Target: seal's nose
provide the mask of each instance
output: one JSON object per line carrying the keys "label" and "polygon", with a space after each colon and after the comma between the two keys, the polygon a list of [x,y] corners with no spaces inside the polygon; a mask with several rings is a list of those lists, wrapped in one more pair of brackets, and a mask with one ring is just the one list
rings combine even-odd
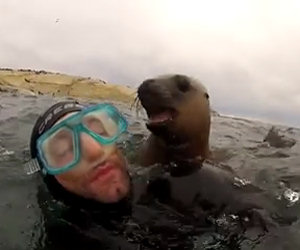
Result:
{"label": "seal's nose", "polygon": [[166,86],[167,81],[154,79],[148,79],[144,81],[143,81],[141,85],[139,87],[137,91],[137,94],[140,101],[145,110],[146,110],[147,114],[160,113],[166,109],[172,107],[172,93],[170,93],[170,87],[169,89],[167,84]]}
{"label": "seal's nose", "polygon": [[144,81],[143,81],[141,85],[139,87],[137,92],[140,99],[144,97],[145,96],[150,94],[150,92],[152,92],[154,80],[153,79],[149,79]]}
{"label": "seal's nose", "polygon": [[140,99],[141,103],[146,110],[152,108],[150,107],[155,106],[155,99],[160,96],[159,93],[159,92],[154,80],[153,79],[150,79],[143,81],[141,85],[139,87],[137,91],[138,97]]}

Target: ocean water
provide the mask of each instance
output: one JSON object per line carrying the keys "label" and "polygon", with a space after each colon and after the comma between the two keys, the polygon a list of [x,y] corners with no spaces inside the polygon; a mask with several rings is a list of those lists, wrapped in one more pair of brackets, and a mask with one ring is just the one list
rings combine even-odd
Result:
{"label": "ocean water", "polygon": [[[11,93],[0,93],[0,249],[7,250],[18,249],[22,250],[29,249],[39,249],[39,244],[43,246],[44,226],[44,219],[37,201],[37,189],[39,182],[38,176],[27,176],[24,171],[23,164],[29,156],[28,144],[32,127],[38,115],[50,105],[62,99],[44,95],[36,96],[29,96]],[[277,126],[279,136],[270,135],[271,139],[264,141],[272,126],[261,122],[215,115],[212,117],[211,146],[220,163],[230,166],[241,176],[256,185],[272,192],[277,198],[286,200],[287,206],[292,207],[294,215],[300,215],[299,197],[300,187],[300,129]],[[280,226],[272,230],[258,242],[254,238],[252,242],[241,245],[239,249],[270,249],[274,250],[281,249],[300,249],[300,222],[296,220],[291,223]],[[116,104],[129,120],[129,138],[126,145],[129,157],[133,159],[135,150],[147,134],[144,124],[143,115],[137,116],[135,110],[130,110],[129,106]],[[195,244],[195,249],[222,249],[222,244],[209,246],[202,241]]]}

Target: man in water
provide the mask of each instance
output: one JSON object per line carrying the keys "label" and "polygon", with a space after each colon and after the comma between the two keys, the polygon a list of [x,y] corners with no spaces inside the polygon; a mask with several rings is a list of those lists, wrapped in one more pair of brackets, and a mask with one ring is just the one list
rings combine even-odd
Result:
{"label": "man in water", "polygon": [[38,199],[45,218],[47,237],[46,248],[50,246],[56,249],[66,245],[66,248],[85,249],[98,249],[102,247],[106,249],[151,249],[157,247],[161,249],[191,249],[193,244],[191,240],[191,234],[183,230],[178,230],[177,214],[161,207],[156,210],[154,200],[152,209],[147,205],[138,205],[136,201],[141,199],[141,194],[146,194],[147,178],[130,178],[126,160],[116,143],[121,134],[127,130],[127,122],[114,106],[105,103],[89,106],[84,106],[76,102],[69,101],[56,103],[37,119],[32,132],[30,146],[32,161],[28,164],[30,172],[41,171],[43,179],[52,198],[47,198],[39,191]]}

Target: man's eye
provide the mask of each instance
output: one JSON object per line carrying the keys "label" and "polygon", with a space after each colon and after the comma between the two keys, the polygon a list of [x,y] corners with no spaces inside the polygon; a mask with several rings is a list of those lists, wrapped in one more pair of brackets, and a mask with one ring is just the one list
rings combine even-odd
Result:
{"label": "man's eye", "polygon": [[68,153],[72,153],[73,151],[74,150],[70,147],[68,148],[63,149],[58,152],[57,153],[58,158],[59,157],[63,157],[67,156]]}
{"label": "man's eye", "polygon": [[101,121],[97,119],[91,119],[86,123],[88,124],[86,124],[89,129],[94,132],[98,134],[103,136],[107,136],[108,135],[107,132],[104,127]]}

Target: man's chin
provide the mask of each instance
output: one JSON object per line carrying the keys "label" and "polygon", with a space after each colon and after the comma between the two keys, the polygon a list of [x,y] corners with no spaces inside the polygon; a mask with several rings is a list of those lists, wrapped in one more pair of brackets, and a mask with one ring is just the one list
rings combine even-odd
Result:
{"label": "man's chin", "polygon": [[127,196],[129,192],[129,186],[127,183],[123,183],[118,182],[114,183],[113,183],[108,186],[103,187],[100,193],[98,187],[91,187],[94,199],[100,202],[107,203],[114,203],[118,202]]}

